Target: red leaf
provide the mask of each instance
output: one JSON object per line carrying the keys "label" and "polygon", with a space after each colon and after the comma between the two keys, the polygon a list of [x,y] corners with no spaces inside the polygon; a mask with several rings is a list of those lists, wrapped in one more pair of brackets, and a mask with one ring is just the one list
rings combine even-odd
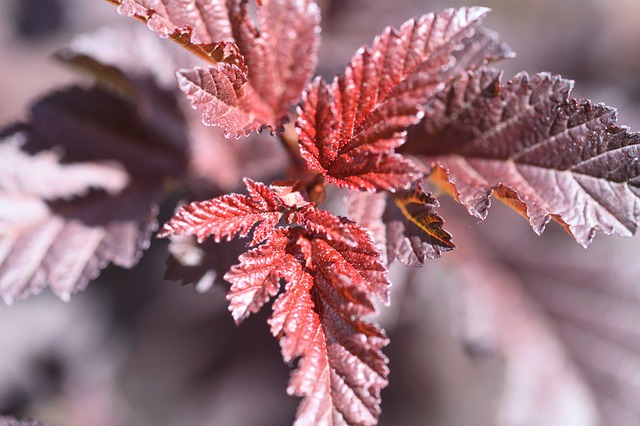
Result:
{"label": "red leaf", "polygon": [[279,279],[282,273],[282,269],[287,263],[296,262],[285,251],[288,241],[286,230],[274,231],[266,242],[239,257],[240,264],[234,266],[223,278],[233,284],[226,298],[230,301],[229,309],[235,321],[239,324],[251,313],[257,313],[267,301],[279,292]]}
{"label": "red leaf", "polygon": [[[386,268],[366,229],[348,220],[317,209],[293,190],[297,185],[282,183],[272,189],[246,179],[250,196],[234,194],[199,203],[194,203],[182,209],[165,226],[161,236],[180,234],[195,234],[201,239],[212,234],[217,241],[223,237],[246,236],[255,224],[262,221],[255,233],[252,244],[260,244],[241,256],[224,278],[232,283],[228,297],[232,315],[238,324],[252,313],[258,312],[267,301],[278,293],[280,278],[286,282],[284,293],[273,303],[274,312],[270,321],[272,333],[280,339],[284,360],[290,363],[300,357],[299,367],[292,376],[288,393],[304,397],[298,411],[297,424],[318,423],[330,418],[334,421],[361,424],[375,424],[379,415],[380,391],[387,383],[387,360],[380,350],[387,342],[386,336],[377,326],[363,322],[360,317],[376,312],[371,297],[376,296],[388,304],[389,284]],[[273,230],[282,216],[288,225]]]}
{"label": "red leaf", "polygon": [[423,124],[412,129],[406,151],[422,155],[425,162],[437,164],[432,177],[450,190],[471,214],[484,219],[490,204],[488,196],[493,192],[526,217],[537,233],[541,233],[550,218],[560,221],[582,246],[588,245],[597,230],[610,234],[629,236],[635,232],[640,215],[640,170],[637,159],[640,155],[640,135],[615,125],[615,112],[612,108],[567,98],[573,82],[543,73],[532,77],[522,74],[504,85],[500,84],[497,71],[482,70],[463,77],[435,99]]}
{"label": "red leaf", "polygon": [[409,161],[394,153],[394,149],[404,144],[406,127],[418,122],[423,112],[423,105],[444,87],[442,74],[459,42],[473,33],[473,29],[488,11],[483,8],[463,8],[459,10],[450,9],[438,15],[425,15],[418,20],[409,20],[397,31],[388,27],[370,48],[363,48],[354,56],[343,77],[337,77],[330,87],[319,78],[308,88],[298,109],[297,130],[300,137],[300,149],[310,168],[322,172],[329,181],[339,186],[368,191],[406,187],[420,175],[418,169]]}
{"label": "red leaf", "polygon": [[283,277],[287,283],[285,291],[274,303],[274,313],[270,321],[272,333],[281,337],[281,345],[284,358],[288,363],[301,356],[297,371],[292,376],[288,390],[290,394],[304,397],[297,412],[295,424],[320,424],[324,423],[375,424],[379,415],[380,391],[387,383],[387,360],[380,350],[387,342],[387,338],[379,328],[358,319],[361,315],[373,312],[373,307],[367,299],[367,291],[363,288],[357,288],[362,282],[362,276],[355,269],[346,255],[324,240],[303,230],[292,230],[290,234],[290,251],[297,262],[288,264],[283,273]]}
{"label": "red leaf", "polygon": [[323,238],[331,247],[339,252],[349,264],[355,268],[357,272],[363,279],[357,282],[365,288],[367,293],[378,297],[383,303],[388,304],[389,300],[389,283],[387,279],[387,271],[380,254],[367,230],[356,223],[342,217],[337,217],[326,211],[315,209],[307,209],[302,211],[298,223],[302,224],[306,229],[312,232],[317,236]]}
{"label": "red leaf", "polygon": [[249,196],[238,194],[225,195],[209,200],[201,202],[193,202],[179,209],[171,220],[164,225],[157,237],[164,238],[174,235],[191,234],[196,235],[200,243],[211,235],[217,242],[225,238],[229,240],[238,235],[242,237],[247,236],[253,227],[258,224],[254,232],[252,245],[258,244],[269,237],[282,214],[282,204],[278,197],[265,185],[246,178],[245,183],[249,191]]}
{"label": "red leaf", "polygon": [[[239,137],[264,127],[279,128],[289,113],[289,109],[298,102],[300,94],[312,75],[316,64],[316,53],[319,41],[319,9],[312,0],[264,0],[257,11],[257,25],[251,22],[245,1],[164,0],[160,2],[149,0],[109,0],[119,5],[118,11],[124,15],[136,17],[161,36],[170,37],[194,53],[218,65],[205,69],[183,70],[178,73],[180,86],[194,107],[202,111],[204,124],[222,126],[229,137]],[[225,40],[233,43],[220,43]]]}
{"label": "red leaf", "polygon": [[[215,76],[210,80],[206,79],[193,80],[194,73],[203,74],[202,70],[179,72],[181,87],[193,105],[204,113],[203,120],[205,124],[222,126],[227,136],[238,137],[268,126],[273,130],[283,124],[292,106],[298,102],[300,94],[312,75],[316,64],[316,53],[319,41],[319,11],[313,0],[268,0],[257,9],[258,28],[249,20],[246,2],[235,2],[229,11],[233,37],[246,63],[248,71],[233,65],[216,72],[211,68],[207,71]],[[234,83],[241,72],[247,80],[243,88],[238,87],[232,92],[219,92],[217,85],[222,80],[221,73]],[[215,97],[219,99],[214,108],[206,105]],[[231,118],[224,117],[225,111],[231,114]],[[192,84],[185,83],[186,77]]]}
{"label": "red leaf", "polygon": [[319,41],[320,10],[313,0],[264,0],[257,11],[257,28],[252,25],[248,17],[245,3],[239,3],[242,5],[233,25],[236,42],[245,58],[246,64],[249,70],[249,82],[265,103],[269,105],[276,116],[287,116],[291,107],[298,103],[301,93],[315,71]]}

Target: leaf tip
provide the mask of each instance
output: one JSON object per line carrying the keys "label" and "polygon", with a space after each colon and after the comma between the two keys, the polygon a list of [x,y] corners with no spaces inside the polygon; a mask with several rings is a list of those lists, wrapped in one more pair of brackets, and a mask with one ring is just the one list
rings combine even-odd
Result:
{"label": "leaf tip", "polygon": [[157,233],[156,238],[157,238],[161,239],[170,237],[174,235],[175,235],[174,229],[168,224],[170,223],[165,223],[162,229]]}

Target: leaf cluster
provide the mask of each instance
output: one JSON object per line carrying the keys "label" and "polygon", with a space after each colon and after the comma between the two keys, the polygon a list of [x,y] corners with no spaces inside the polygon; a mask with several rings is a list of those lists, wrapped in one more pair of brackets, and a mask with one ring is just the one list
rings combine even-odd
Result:
{"label": "leaf cluster", "polygon": [[[314,75],[320,38],[320,11],[314,0],[261,0],[253,17],[247,0],[110,0],[120,14],[137,19],[162,38],[169,38],[195,56],[181,63],[180,53],[159,55],[170,66],[197,64],[177,71],[177,87],[207,126],[218,126],[227,138],[253,137],[262,130],[278,138],[289,157],[285,173],[275,178],[262,171],[261,181],[244,178],[245,188],[232,191],[197,164],[203,143],[170,84],[163,85],[160,66],[136,64],[88,45],[71,45],[60,53],[61,59],[89,71],[110,87],[64,89],[35,103],[29,122],[5,130],[0,150],[8,165],[0,170],[0,199],[9,209],[0,216],[0,292],[7,303],[49,287],[64,300],[83,288],[109,263],[131,268],[138,260],[156,226],[157,205],[177,187],[183,188],[189,203],[180,207],[157,236],[172,239],[170,276],[204,286],[209,268],[231,285],[227,297],[232,317],[238,324],[273,299],[270,330],[280,343],[284,361],[296,365],[286,392],[303,398],[296,415],[296,424],[376,424],[380,415],[380,392],[388,383],[388,361],[381,349],[389,342],[382,328],[364,318],[376,313],[376,301],[389,304],[388,266],[396,260],[407,266],[421,266],[455,247],[428,184],[451,195],[472,215],[483,220],[495,196],[526,218],[538,234],[552,218],[559,223],[585,248],[597,233],[633,236],[640,217],[640,135],[616,124],[615,109],[570,97],[573,82],[545,72],[531,76],[523,73],[505,82],[493,62],[514,56],[510,49],[481,24],[489,9],[478,7],[451,9],[408,20],[397,29],[387,27],[369,46],[358,49],[342,74],[328,82]],[[219,261],[215,246],[196,247],[184,237],[196,237],[198,242],[246,239],[238,248],[237,264]],[[347,190],[348,219],[321,208],[329,184]],[[243,176],[251,173],[239,148],[229,148]]]}

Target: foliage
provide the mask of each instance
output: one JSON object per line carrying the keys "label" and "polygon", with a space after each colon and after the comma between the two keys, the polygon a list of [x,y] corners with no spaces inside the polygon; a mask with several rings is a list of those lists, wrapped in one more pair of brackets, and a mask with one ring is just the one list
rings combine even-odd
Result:
{"label": "foliage", "polygon": [[[0,293],[7,303],[49,287],[64,300],[83,287],[110,263],[131,268],[138,260],[156,226],[157,205],[177,186],[183,186],[188,200],[162,228],[158,236],[172,239],[172,278],[200,282],[211,267],[231,285],[227,297],[231,314],[238,324],[274,298],[269,326],[280,344],[284,361],[296,365],[286,392],[303,398],[296,415],[296,424],[376,424],[380,415],[380,392],[388,383],[388,361],[381,349],[389,342],[383,329],[366,319],[376,312],[376,301],[389,304],[388,266],[396,260],[407,266],[420,266],[456,247],[437,210],[440,202],[423,188],[430,182],[451,194],[472,215],[484,220],[494,195],[528,219],[536,234],[552,219],[558,221],[585,248],[597,232],[633,236],[640,216],[640,135],[617,125],[613,108],[570,97],[571,81],[549,74],[520,74],[508,82],[489,64],[514,54],[481,24],[489,9],[478,7],[451,9],[409,20],[397,29],[387,28],[368,46],[357,51],[344,71],[329,84],[321,76],[313,79],[320,37],[320,10],[313,0],[261,0],[253,18],[246,0],[110,0],[121,14],[138,19],[159,36],[173,40],[196,56],[198,64],[177,71],[177,86],[206,125],[221,127],[226,137],[237,138],[266,130],[278,138],[290,157],[286,174],[274,178],[262,170],[262,182],[245,177],[246,193],[231,193],[195,164],[202,141],[187,132],[190,125],[171,85],[163,85],[153,65],[139,67],[91,47],[72,46],[59,54],[63,60],[87,70],[116,90],[69,88],[42,99],[33,106],[30,121],[5,130],[0,150],[9,160],[0,172],[0,195],[3,204],[0,249]],[[247,238],[233,266],[217,261],[216,247],[208,246],[194,275],[187,252],[193,248],[184,236],[196,236],[199,243]],[[329,184],[351,191],[346,198],[349,219],[320,208]],[[179,52],[166,60],[180,62]]]}

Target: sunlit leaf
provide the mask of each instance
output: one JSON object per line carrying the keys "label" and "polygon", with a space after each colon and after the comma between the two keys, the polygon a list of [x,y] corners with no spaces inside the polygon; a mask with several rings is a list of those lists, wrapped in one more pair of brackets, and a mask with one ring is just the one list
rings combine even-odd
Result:
{"label": "sunlit leaf", "polygon": [[476,217],[485,218],[489,204],[489,195],[493,193],[526,217],[537,233],[541,233],[549,219],[556,219],[584,246],[588,245],[597,230],[629,237],[635,232],[640,214],[640,136],[623,127],[616,126],[615,110],[604,105],[568,98],[573,82],[547,74],[531,76],[521,74],[506,84],[500,83],[498,73],[491,70],[480,70],[462,76],[432,102],[425,121],[411,130],[406,151],[420,156],[425,163],[434,165],[432,178],[450,192]]}
{"label": "sunlit leaf", "polygon": [[419,170],[408,160],[393,151],[405,142],[405,130],[407,126],[417,123],[423,114],[423,105],[444,87],[444,71],[453,60],[451,56],[463,39],[473,34],[473,29],[487,13],[487,8],[473,8],[449,9],[439,14],[429,14],[403,24],[399,30],[388,28],[375,40],[371,48],[361,48],[352,59],[343,76],[337,77],[330,86],[319,78],[308,88],[298,109],[297,130],[300,137],[300,150],[310,168],[323,173],[328,181],[340,186],[364,191],[389,190],[406,187],[420,176]]}
{"label": "sunlit leaf", "polygon": [[163,37],[169,37],[212,64],[207,68],[178,71],[179,85],[193,106],[203,112],[203,122],[208,125],[221,126],[228,137],[239,137],[269,126],[273,131],[283,125],[290,110],[298,101],[302,91],[314,72],[317,59],[316,54],[319,41],[319,9],[313,0],[264,0],[257,10],[257,22],[251,21],[246,1],[162,0],[109,0],[118,6],[119,13],[142,20],[151,29]]}

